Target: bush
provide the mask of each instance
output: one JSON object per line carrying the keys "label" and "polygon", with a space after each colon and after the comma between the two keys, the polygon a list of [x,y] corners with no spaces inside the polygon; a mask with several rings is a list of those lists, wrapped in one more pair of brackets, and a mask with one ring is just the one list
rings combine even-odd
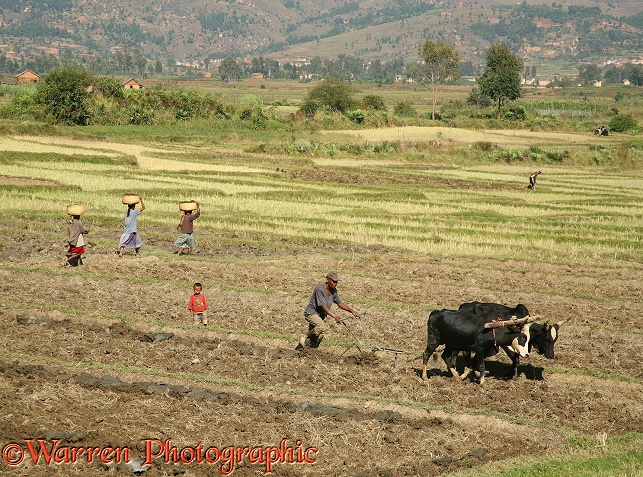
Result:
{"label": "bush", "polygon": [[346,113],[346,117],[352,121],[356,123],[360,124],[364,122],[365,116],[364,112],[360,109],[356,109],[356,110],[347,111]]}
{"label": "bush", "polygon": [[71,125],[87,125],[92,115],[88,103],[88,90],[92,83],[92,77],[89,72],[78,68],[64,67],[50,71],[44,79],[38,86],[35,101],[46,109],[54,122]]}
{"label": "bush", "polygon": [[[452,119],[456,117],[460,113],[464,107],[464,104],[459,100],[451,100],[441,106],[439,116],[436,113],[435,119]],[[432,117],[431,113],[427,112],[426,116],[430,119]]]}
{"label": "bush", "polygon": [[487,96],[481,94],[479,89],[474,87],[471,92],[466,101],[468,105],[475,106],[482,108],[486,108],[491,106],[493,104],[492,99]]}
{"label": "bush", "polygon": [[24,93],[20,93],[12,97],[10,102],[6,105],[0,108],[0,117],[21,120],[29,120],[36,119],[36,114],[37,112],[34,107],[35,103],[33,96]]}
{"label": "bush", "polygon": [[333,78],[327,78],[309,91],[304,105],[310,102],[315,102],[320,106],[331,112],[337,112],[344,113],[355,106],[355,101],[353,98],[353,89],[347,82]]}
{"label": "bush", "polygon": [[367,95],[362,98],[361,104],[363,108],[368,110],[385,111],[387,110],[383,97],[378,95]]}
{"label": "bush", "polygon": [[496,146],[490,142],[486,141],[478,141],[474,143],[473,144],[473,148],[484,152],[489,152],[493,150]]}
{"label": "bush", "polygon": [[115,78],[107,76],[99,76],[94,78],[94,90],[100,92],[103,96],[110,97],[118,99],[124,99],[124,91],[120,81]]}
{"label": "bush", "polygon": [[416,110],[412,107],[410,103],[406,101],[400,101],[395,105],[394,110],[394,114],[401,117],[413,117],[417,116]]}
{"label": "bush", "polygon": [[515,107],[510,107],[506,110],[504,115],[505,119],[512,121],[523,121],[526,116],[524,108],[520,106],[513,106]]}
{"label": "bush", "polygon": [[316,101],[308,100],[301,105],[299,111],[304,115],[309,118],[313,118],[320,109],[320,105]]}
{"label": "bush", "polygon": [[423,112],[422,117],[429,120],[433,120],[433,119],[437,121],[444,119],[451,119],[455,118],[455,114],[450,115],[447,117],[443,116],[441,111],[436,111],[434,115],[432,111],[428,111],[424,113]]}
{"label": "bush", "polygon": [[401,143],[398,141],[388,141],[386,140],[381,143],[377,144],[372,148],[375,153],[396,153],[400,152],[401,148]]}
{"label": "bush", "polygon": [[135,103],[134,103],[129,106],[128,111],[128,120],[129,124],[140,125],[150,125],[154,124],[155,114],[154,110],[147,108]]}
{"label": "bush", "polygon": [[629,115],[617,115],[610,120],[608,124],[610,131],[617,132],[624,132],[636,128],[638,125],[636,119]]}
{"label": "bush", "polygon": [[565,159],[569,159],[570,155],[570,153],[567,149],[563,151],[550,151],[545,153],[548,159],[556,163],[562,163]]}
{"label": "bush", "polygon": [[249,108],[245,108],[239,112],[239,119],[244,120],[249,120],[252,118],[253,114],[252,110]]}

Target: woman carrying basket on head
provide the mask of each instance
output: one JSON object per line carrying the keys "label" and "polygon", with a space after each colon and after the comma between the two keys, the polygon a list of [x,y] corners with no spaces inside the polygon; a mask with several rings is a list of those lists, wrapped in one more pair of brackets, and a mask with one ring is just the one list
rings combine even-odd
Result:
{"label": "woman carrying basket on head", "polygon": [[84,206],[78,205],[71,205],[66,208],[70,218],[68,226],[68,233],[67,244],[68,248],[67,252],[67,256],[64,263],[65,266],[71,265],[73,266],[82,265],[82,255],[85,253],[84,244],[85,246],[84,235],[88,234],[88,230],[84,226],[80,220],[80,214],[85,212]]}
{"label": "woman carrying basket on head", "polygon": [[120,239],[118,255],[122,257],[125,248],[135,248],[135,254],[138,255],[140,248],[144,245],[141,238],[137,231],[137,218],[144,209],[145,211],[145,206],[142,197],[138,195],[138,200],[141,204],[140,210],[136,210],[136,202],[127,204],[129,208],[125,211],[124,218],[124,229]]}

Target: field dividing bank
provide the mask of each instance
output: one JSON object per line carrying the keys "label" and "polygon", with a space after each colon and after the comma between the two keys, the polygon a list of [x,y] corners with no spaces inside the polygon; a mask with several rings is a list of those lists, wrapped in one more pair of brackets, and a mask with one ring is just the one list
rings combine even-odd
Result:
{"label": "field dividing bank", "polygon": [[[60,435],[62,446],[122,447],[143,456],[143,439],[172,440],[180,449],[198,446],[273,447],[287,439],[290,445],[317,449],[314,463],[275,463],[274,476],[472,475],[569,475],[636,476],[643,467],[643,371],[641,364],[643,273],[643,176],[640,172],[545,163],[535,192],[525,187],[535,164],[458,161],[436,162],[434,157],[294,157],[224,151],[216,147],[113,142],[24,137],[0,140],[0,306],[0,445]],[[429,359],[429,380],[420,380],[428,312],[474,300],[526,305],[541,322],[573,318],[561,328],[554,361],[536,353],[521,360],[518,379],[503,379],[510,363],[502,351],[486,360],[489,375],[484,385],[446,376],[442,359]],[[306,326],[302,313],[314,286],[331,270],[340,273],[339,295],[362,314],[347,321],[351,331],[333,324],[320,348],[297,352],[293,348]],[[88,206],[83,222],[89,230],[85,265],[77,268],[62,268],[67,221],[65,205],[76,202]],[[141,193],[147,207],[138,220],[144,246],[139,257],[114,255],[123,223],[122,193]],[[1,475],[100,475],[106,471],[93,462],[34,464],[28,456],[19,466],[0,465]],[[195,223],[196,252],[190,257],[176,257],[173,246],[179,217],[178,200],[199,199],[203,213]],[[221,464],[161,462],[143,475],[221,475]],[[193,325],[185,309],[195,281],[202,282],[209,305],[209,327]],[[232,475],[262,475],[267,467],[246,457]],[[133,475],[131,468],[120,467],[119,475]],[[527,148],[532,138],[514,139]]]}

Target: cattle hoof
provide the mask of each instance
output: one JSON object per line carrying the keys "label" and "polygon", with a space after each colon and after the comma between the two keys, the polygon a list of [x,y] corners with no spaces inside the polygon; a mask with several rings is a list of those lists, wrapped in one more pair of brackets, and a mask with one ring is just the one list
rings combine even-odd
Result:
{"label": "cattle hoof", "polygon": [[462,380],[465,380],[469,375],[471,371],[471,369],[467,368],[465,368],[463,374],[458,377]]}

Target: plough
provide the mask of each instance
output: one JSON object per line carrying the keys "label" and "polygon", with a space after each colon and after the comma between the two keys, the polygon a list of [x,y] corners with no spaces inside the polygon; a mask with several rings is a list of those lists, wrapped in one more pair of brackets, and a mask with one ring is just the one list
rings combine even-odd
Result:
{"label": "plough", "polygon": [[[395,349],[387,347],[382,347],[370,345],[371,352],[376,352],[380,351],[391,352],[395,354],[395,358],[399,354],[405,354],[410,355],[414,353],[408,351]],[[354,340],[355,340],[357,349],[360,351],[360,354],[363,353],[362,349],[364,346],[348,326],[343,319],[341,322],[351,335]],[[349,345],[340,356],[340,357],[344,355],[350,348]]]}

